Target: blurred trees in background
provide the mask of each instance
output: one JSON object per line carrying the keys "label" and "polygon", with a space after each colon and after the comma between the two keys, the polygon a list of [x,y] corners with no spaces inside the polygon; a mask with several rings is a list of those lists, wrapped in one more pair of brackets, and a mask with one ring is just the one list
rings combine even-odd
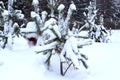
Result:
{"label": "blurred trees in background", "polygon": [[[98,15],[99,17],[102,13],[104,17],[104,25],[107,29],[111,28],[114,29],[118,29],[120,28],[119,24],[120,26],[120,1],[118,0],[96,0],[96,5],[99,10],[98,13]],[[87,12],[87,10],[85,9],[89,4],[90,1],[95,1],[93,0],[59,0],[59,4],[61,3],[65,5],[66,5],[66,9],[65,10],[67,10],[69,5],[72,2],[70,1],[74,1],[75,4],[77,8],[76,12],[73,13],[73,17],[72,18],[77,21],[80,22],[81,27],[84,23],[84,18],[85,18],[83,14],[83,12]],[[33,11],[34,9],[32,5],[32,0],[18,0],[16,1],[18,2],[14,3],[14,7],[15,9],[19,9],[22,10],[25,15],[26,20],[29,21],[30,19],[30,11]],[[41,12],[44,10],[45,10],[49,13],[50,13],[50,9],[48,8],[48,4],[47,0],[39,0],[40,13]],[[9,0],[5,0],[3,1],[7,9],[7,3],[8,3],[7,1]],[[58,15],[57,8],[54,13],[56,14],[54,15]],[[67,11],[65,11],[66,14]]]}

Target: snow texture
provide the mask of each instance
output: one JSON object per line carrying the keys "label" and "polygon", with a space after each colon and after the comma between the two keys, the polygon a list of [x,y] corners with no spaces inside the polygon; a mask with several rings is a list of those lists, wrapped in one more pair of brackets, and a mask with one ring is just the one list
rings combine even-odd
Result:
{"label": "snow texture", "polygon": [[[8,49],[0,49],[0,80],[39,80],[61,80],[112,80],[116,79],[119,80],[120,78],[119,76],[120,72],[120,66],[119,59],[120,53],[119,49],[120,45],[120,38],[119,40],[120,34],[120,30],[117,30],[113,31],[112,29],[112,36],[110,37],[111,41],[111,43],[93,43],[93,44],[89,46],[85,46],[84,48],[80,49],[81,52],[86,54],[89,58],[88,62],[89,68],[88,70],[84,69],[80,64],[80,70],[76,70],[76,71],[71,69],[69,70],[68,71],[64,77],[59,74],[59,57],[56,55],[53,56],[51,65],[51,70],[49,71],[47,70],[45,65],[44,64],[45,56],[41,54],[35,54],[34,51],[35,49],[36,51],[37,47],[28,47],[27,43],[25,39],[21,37],[19,39],[18,37],[14,38],[15,43],[12,51]],[[40,47],[37,48],[40,49]]]}

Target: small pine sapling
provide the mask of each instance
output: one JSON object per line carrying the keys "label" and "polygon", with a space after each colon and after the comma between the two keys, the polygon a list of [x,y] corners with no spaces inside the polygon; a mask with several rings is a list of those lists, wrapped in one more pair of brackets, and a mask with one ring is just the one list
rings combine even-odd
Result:
{"label": "small pine sapling", "polygon": [[19,25],[15,22],[14,24],[14,20],[19,19],[23,19],[24,17],[24,15],[23,15],[21,10],[15,10],[11,7],[13,7],[13,3],[17,0],[8,0],[8,10],[6,10],[3,6],[5,5],[1,2],[0,1],[1,6],[0,4],[1,11],[0,12],[1,12],[1,16],[3,21],[2,23],[3,31],[2,29],[3,35],[2,33],[3,38],[3,42],[2,47],[3,48],[7,47],[12,48],[12,45],[14,41],[13,42],[13,38],[17,35],[18,36],[20,26],[19,28]]}
{"label": "small pine sapling", "polygon": [[[75,7],[74,3],[71,3],[69,8],[68,11],[66,18],[62,16],[64,15],[64,12],[63,11],[65,7],[63,4],[59,5],[58,8],[59,13],[58,20],[54,19],[55,18],[50,18],[50,19],[46,21],[44,27],[42,28],[43,32],[41,38],[42,36],[43,41],[43,45],[40,46],[39,50],[36,51],[36,53],[42,53],[48,56],[47,57],[47,58],[45,62],[48,66],[48,70],[49,69],[51,60],[52,57],[55,53],[59,55],[60,59],[60,69],[61,75],[63,75],[64,76],[71,65],[73,65],[75,68],[80,69],[80,61],[82,62],[85,67],[85,68],[89,68],[88,67],[86,63],[86,61],[88,58],[84,55],[79,52],[79,46],[80,46],[78,41],[74,35],[73,34],[71,30],[70,32],[69,26],[69,22],[71,18],[73,11],[77,10],[76,9],[76,5]],[[63,68],[64,69],[63,67],[64,63],[67,63],[68,65],[67,69],[64,72]]]}
{"label": "small pine sapling", "polygon": [[87,19],[86,24],[88,27],[89,25],[89,29],[88,36],[96,42],[108,42],[108,40],[109,40],[107,36],[108,36],[108,33],[104,26],[104,20],[103,15],[100,15],[99,20],[99,24],[97,24],[95,23],[97,16],[97,11],[99,10],[96,9],[96,5],[94,1],[89,3],[91,4],[88,6],[88,13],[86,14],[85,15]]}

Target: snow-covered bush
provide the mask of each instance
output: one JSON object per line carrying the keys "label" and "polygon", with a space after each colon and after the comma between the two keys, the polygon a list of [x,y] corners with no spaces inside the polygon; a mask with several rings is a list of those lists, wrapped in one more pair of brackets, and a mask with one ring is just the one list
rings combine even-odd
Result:
{"label": "snow-covered bush", "polygon": [[[64,15],[64,10],[65,6],[62,4],[58,6],[59,16],[58,15],[58,20],[57,20],[53,18],[51,18],[45,22],[44,26],[41,28],[39,29],[43,31],[38,42],[38,44],[42,42],[42,46],[41,44],[40,47],[36,52],[37,53],[42,53],[46,55],[47,57],[46,61],[45,62],[48,66],[49,69],[50,65],[50,61],[53,55],[56,54],[60,57],[60,71],[62,76],[63,74],[63,77],[71,65],[72,64],[74,68],[80,69],[80,60],[87,69],[88,67],[85,61],[86,59],[87,61],[87,57],[83,54],[80,53],[79,49],[81,45],[78,40],[73,34],[71,30],[70,32],[69,26],[69,22],[71,18],[73,11],[76,10],[76,5],[75,7],[74,3],[71,3],[68,10],[66,18],[62,16]],[[68,64],[68,68],[67,68],[64,73],[63,71],[63,64],[66,63]]]}

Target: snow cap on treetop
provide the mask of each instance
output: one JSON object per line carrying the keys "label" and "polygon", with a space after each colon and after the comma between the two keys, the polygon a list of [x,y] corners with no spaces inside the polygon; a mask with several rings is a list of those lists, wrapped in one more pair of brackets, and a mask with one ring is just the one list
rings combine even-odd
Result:
{"label": "snow cap on treetop", "polygon": [[33,11],[31,11],[31,16],[33,19],[36,15],[37,14]]}
{"label": "snow cap on treetop", "polygon": [[5,8],[4,3],[1,1],[0,2],[0,11],[2,7],[4,10]]}
{"label": "snow cap on treetop", "polygon": [[61,3],[58,7],[58,11],[60,11],[64,10],[65,6],[62,4]]}
{"label": "snow cap on treetop", "polygon": [[39,1],[37,0],[33,0],[32,5],[38,5],[39,3]]}
{"label": "snow cap on treetop", "polygon": [[31,17],[34,18],[37,16],[39,15],[35,12],[33,11],[31,11],[31,12]]}
{"label": "snow cap on treetop", "polygon": [[46,11],[42,11],[41,15],[42,14],[43,15],[47,15],[48,13]]}
{"label": "snow cap on treetop", "polygon": [[22,19],[24,18],[24,14],[22,14],[18,13],[17,15],[16,13],[17,18]]}
{"label": "snow cap on treetop", "polygon": [[74,3],[73,3],[71,4],[70,5],[70,9],[72,10],[76,10],[76,7]]}

